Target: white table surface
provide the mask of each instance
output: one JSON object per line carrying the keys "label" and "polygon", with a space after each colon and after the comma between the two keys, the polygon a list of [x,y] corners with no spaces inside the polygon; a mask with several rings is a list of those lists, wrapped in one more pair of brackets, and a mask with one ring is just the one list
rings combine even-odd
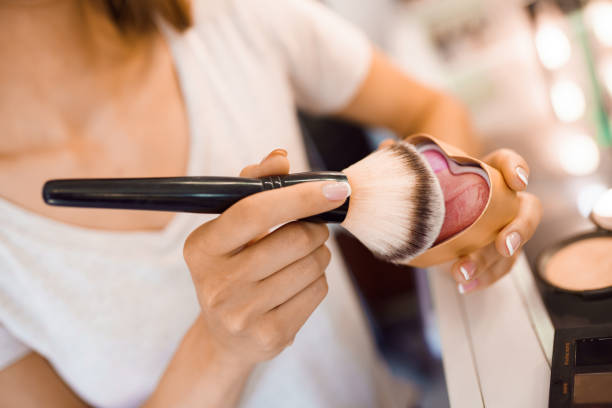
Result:
{"label": "white table surface", "polygon": [[456,285],[449,275],[447,265],[430,270],[430,284],[441,340],[444,370],[452,408],[474,408],[481,407],[504,408],[547,408],[550,376],[550,359],[552,344],[552,328],[538,296],[528,264],[523,255],[516,264],[512,272],[487,290],[465,296],[458,293]]}

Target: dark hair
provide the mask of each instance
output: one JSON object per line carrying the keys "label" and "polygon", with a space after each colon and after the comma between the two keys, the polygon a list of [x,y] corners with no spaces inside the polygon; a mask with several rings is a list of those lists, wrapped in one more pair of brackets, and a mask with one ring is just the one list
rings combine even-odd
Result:
{"label": "dark hair", "polygon": [[98,0],[108,12],[111,19],[119,28],[122,32],[148,33],[155,29],[155,18],[159,17],[163,19],[173,27],[180,31],[184,31],[192,25],[191,3],[190,0]]}

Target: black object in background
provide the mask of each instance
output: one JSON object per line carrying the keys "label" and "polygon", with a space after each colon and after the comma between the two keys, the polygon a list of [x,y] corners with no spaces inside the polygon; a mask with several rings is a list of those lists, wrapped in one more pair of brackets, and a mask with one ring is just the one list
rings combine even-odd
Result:
{"label": "black object in background", "polygon": [[366,133],[360,126],[339,120],[314,117],[300,112],[299,117],[305,144],[311,166],[314,170],[341,171],[363,158],[372,152]]}

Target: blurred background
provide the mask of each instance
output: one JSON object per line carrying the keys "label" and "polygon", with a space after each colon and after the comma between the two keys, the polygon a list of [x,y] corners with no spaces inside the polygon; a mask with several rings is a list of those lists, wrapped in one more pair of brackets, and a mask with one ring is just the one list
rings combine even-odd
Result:
{"label": "blurred background", "polygon": [[[588,217],[595,202],[612,184],[612,0],[550,0],[530,1],[508,0],[325,0],[329,6],[359,26],[408,73],[424,82],[452,93],[469,107],[487,152],[500,147],[512,148],[525,157],[531,166],[530,190],[542,199],[544,211],[542,224],[525,250],[530,263],[551,242],[594,228]],[[376,262],[350,237],[339,234],[338,238],[377,337],[379,348],[397,375],[412,383],[419,392],[413,407],[448,407],[434,312],[430,299],[426,271],[411,272]],[[388,134],[381,129],[359,129],[349,124],[301,116],[313,167],[340,170],[369,152]]]}

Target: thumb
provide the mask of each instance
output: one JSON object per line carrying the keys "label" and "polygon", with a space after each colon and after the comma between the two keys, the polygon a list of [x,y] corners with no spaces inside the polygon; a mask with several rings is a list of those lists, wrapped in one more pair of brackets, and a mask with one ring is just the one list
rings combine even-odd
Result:
{"label": "thumb", "polygon": [[[288,174],[290,165],[287,156],[287,151],[283,149],[276,149],[263,159],[261,163],[245,167],[240,173],[240,177],[255,178],[264,177],[274,175],[279,175]],[[251,245],[267,235],[267,233],[263,233],[251,240],[247,245]]]}
{"label": "thumb", "polygon": [[240,173],[240,177],[255,178],[277,175],[289,174],[290,164],[287,155],[287,151],[283,149],[277,149],[272,152],[258,164],[245,167]]}

